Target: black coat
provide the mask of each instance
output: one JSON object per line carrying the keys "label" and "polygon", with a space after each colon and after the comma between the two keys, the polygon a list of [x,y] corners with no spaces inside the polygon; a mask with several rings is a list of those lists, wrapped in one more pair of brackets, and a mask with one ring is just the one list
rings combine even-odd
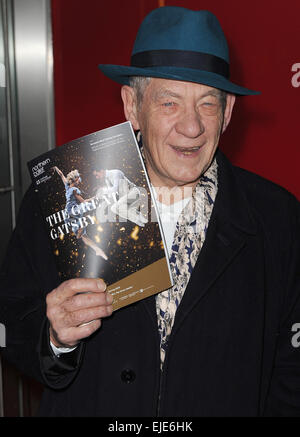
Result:
{"label": "black coat", "polygon": [[177,313],[162,374],[159,368],[159,342],[154,296],[115,312],[109,319],[105,319],[99,331],[86,341],[74,352],[60,359],[54,358],[49,352],[45,314],[45,295],[59,283],[53,259],[35,195],[32,189],[26,195],[20,212],[18,224],[11,242],[1,278],[0,311],[1,319],[7,326],[8,347],[4,350],[8,358],[27,373],[41,380],[47,385],[40,410],[40,415],[103,416],[256,416],[262,415],[300,416],[300,341],[297,334],[300,325],[300,292],[299,204],[293,196],[280,187],[244,170],[232,166],[222,154],[218,151],[219,177],[219,188],[206,239]]}

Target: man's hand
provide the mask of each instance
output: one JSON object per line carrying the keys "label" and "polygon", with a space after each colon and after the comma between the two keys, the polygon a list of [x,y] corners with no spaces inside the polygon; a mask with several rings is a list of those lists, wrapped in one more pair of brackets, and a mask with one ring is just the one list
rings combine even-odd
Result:
{"label": "man's hand", "polygon": [[101,326],[101,318],[112,315],[112,296],[106,292],[106,285],[102,279],[96,279],[79,278],[69,280],[64,282],[47,295],[46,301],[47,305],[47,314],[50,324],[50,341],[57,347],[74,347],[80,340],[89,336]]}

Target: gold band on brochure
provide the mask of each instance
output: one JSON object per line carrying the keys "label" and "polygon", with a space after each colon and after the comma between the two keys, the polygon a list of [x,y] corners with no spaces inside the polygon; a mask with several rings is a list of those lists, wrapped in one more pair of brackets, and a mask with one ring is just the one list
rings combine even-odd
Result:
{"label": "gold band on brochure", "polygon": [[138,271],[115,283],[108,287],[108,292],[114,297],[113,306],[114,311],[132,303],[145,298],[162,291],[170,287],[168,268],[165,259],[161,259]]}

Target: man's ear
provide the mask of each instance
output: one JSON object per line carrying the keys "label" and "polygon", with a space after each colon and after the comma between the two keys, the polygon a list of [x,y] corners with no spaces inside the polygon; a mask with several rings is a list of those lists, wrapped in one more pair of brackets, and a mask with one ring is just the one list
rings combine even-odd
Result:
{"label": "man's ear", "polygon": [[134,130],[138,130],[140,129],[139,124],[137,118],[137,105],[135,93],[134,89],[130,86],[124,85],[121,89],[121,95],[123,103],[125,119],[131,122]]}
{"label": "man's ear", "polygon": [[233,94],[228,93],[226,97],[226,107],[224,113],[224,118],[223,122],[222,133],[225,132],[226,129],[231,119],[232,113],[236,98],[237,97]]}

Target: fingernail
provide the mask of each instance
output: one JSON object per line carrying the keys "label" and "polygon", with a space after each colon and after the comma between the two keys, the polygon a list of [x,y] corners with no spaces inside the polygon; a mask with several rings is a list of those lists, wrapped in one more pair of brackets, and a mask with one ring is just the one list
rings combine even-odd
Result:
{"label": "fingernail", "polygon": [[98,280],[97,281],[97,286],[99,290],[104,291],[105,291],[107,287],[105,282],[101,279],[100,279]]}
{"label": "fingernail", "polygon": [[106,297],[106,301],[108,304],[112,304],[113,300],[113,296],[111,294],[107,293]]}

